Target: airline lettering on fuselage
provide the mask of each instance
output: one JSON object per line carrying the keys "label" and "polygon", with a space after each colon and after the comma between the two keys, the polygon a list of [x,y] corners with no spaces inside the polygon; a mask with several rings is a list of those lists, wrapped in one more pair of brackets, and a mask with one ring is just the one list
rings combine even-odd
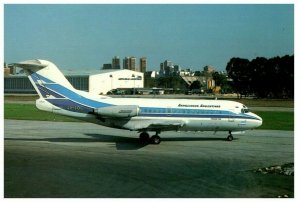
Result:
{"label": "airline lettering on fuselage", "polygon": [[183,104],[179,104],[178,107],[193,107],[197,108],[197,107],[212,108],[219,108],[222,106],[218,105],[205,105],[203,104],[199,105],[195,105]]}

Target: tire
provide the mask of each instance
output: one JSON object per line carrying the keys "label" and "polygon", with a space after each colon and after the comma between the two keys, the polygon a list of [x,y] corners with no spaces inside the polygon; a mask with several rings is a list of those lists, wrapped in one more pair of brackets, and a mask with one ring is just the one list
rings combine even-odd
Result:
{"label": "tire", "polygon": [[233,136],[231,135],[230,134],[227,138],[227,141],[232,141],[233,140]]}
{"label": "tire", "polygon": [[154,144],[160,144],[161,140],[159,136],[157,135],[155,135],[151,137],[151,142]]}
{"label": "tire", "polygon": [[140,141],[143,143],[148,143],[149,141],[149,134],[146,132],[142,132],[140,135]]}

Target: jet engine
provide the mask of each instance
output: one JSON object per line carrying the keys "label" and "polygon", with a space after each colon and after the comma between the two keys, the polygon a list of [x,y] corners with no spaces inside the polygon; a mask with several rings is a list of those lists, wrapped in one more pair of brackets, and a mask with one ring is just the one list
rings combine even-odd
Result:
{"label": "jet engine", "polygon": [[99,115],[103,117],[123,118],[133,117],[138,115],[139,111],[139,106],[135,105],[119,105],[117,106],[113,106],[100,108],[94,109],[94,113]]}

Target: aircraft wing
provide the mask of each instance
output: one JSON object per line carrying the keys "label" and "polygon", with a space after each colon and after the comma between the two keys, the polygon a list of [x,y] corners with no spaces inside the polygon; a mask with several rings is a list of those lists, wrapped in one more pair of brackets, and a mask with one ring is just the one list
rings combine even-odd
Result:
{"label": "aircraft wing", "polygon": [[118,105],[116,106],[111,106],[94,109],[94,114],[96,114],[100,117],[105,118],[112,119],[115,125],[124,128],[131,130],[141,130],[139,131],[145,130],[154,131],[161,130],[159,131],[177,130],[185,125],[185,122],[180,120],[175,121],[173,120],[140,120],[140,119],[135,121],[130,124],[127,124],[129,118],[138,116],[139,110],[139,106],[137,105]]}
{"label": "aircraft wing", "polygon": [[137,124],[135,130],[147,130],[154,131],[158,130],[163,131],[173,130],[177,130],[185,125],[186,124],[182,121],[176,121],[162,120],[156,121],[150,120],[152,121],[148,121]]}

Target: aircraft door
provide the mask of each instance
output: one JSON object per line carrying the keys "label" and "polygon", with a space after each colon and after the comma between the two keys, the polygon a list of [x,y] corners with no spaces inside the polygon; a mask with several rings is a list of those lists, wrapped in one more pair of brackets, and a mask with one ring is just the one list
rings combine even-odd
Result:
{"label": "aircraft door", "polygon": [[[233,114],[229,114],[228,118],[228,122],[232,123],[235,122],[235,118],[234,118]],[[234,110],[229,110],[232,111]]]}

